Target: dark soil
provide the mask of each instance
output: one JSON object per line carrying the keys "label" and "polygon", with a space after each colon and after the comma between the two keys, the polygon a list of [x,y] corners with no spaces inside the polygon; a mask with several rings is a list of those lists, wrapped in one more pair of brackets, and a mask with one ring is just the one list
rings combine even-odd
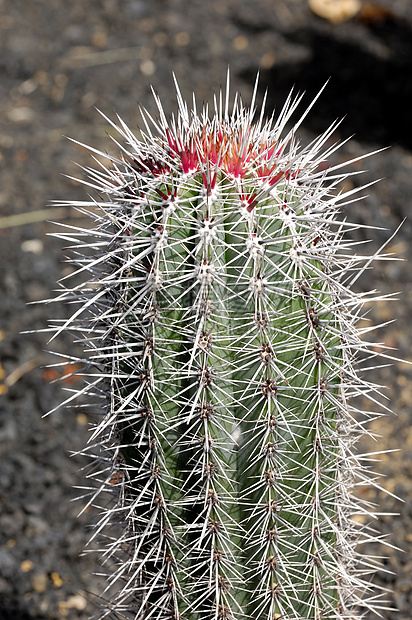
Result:
{"label": "dark soil", "polygon": [[[53,207],[48,218],[42,211],[51,200],[85,199],[84,189],[60,173],[77,176],[79,172],[71,160],[90,165],[87,154],[62,136],[67,135],[102,149],[115,149],[106,135],[107,125],[95,110],[95,105],[111,117],[116,111],[132,128],[139,123],[137,101],[154,111],[149,83],[160,93],[167,114],[176,109],[171,70],[175,71],[185,98],[195,91],[199,102],[209,99],[224,81],[230,65],[233,91],[239,90],[247,103],[260,65],[260,97],[267,86],[269,108],[280,107],[291,87],[307,91],[307,104],[329,77],[329,84],[305,123],[300,137],[306,141],[338,117],[346,116],[335,137],[356,136],[338,154],[341,160],[384,147],[392,147],[366,160],[362,183],[382,178],[363,201],[347,208],[348,219],[384,229],[370,232],[372,252],[407,218],[388,248],[408,262],[380,262],[361,285],[387,293],[399,290],[398,301],[377,303],[370,316],[374,323],[397,319],[380,330],[378,340],[398,350],[399,359],[411,359],[412,233],[412,3],[408,0],[377,2],[362,16],[336,26],[313,15],[303,0],[0,0],[0,349],[1,355],[0,378],[0,620],[41,620],[86,619],[92,612],[102,585],[92,555],[79,556],[88,538],[89,513],[76,518],[82,504],[69,501],[80,492],[71,487],[84,484],[80,460],[69,456],[87,442],[87,418],[68,408],[41,417],[62,400],[62,385],[70,390],[75,379],[49,384],[56,372],[44,367],[54,359],[46,351],[47,334],[30,331],[46,329],[48,317],[63,311],[56,305],[26,305],[50,297],[55,283],[68,269],[62,258],[63,243],[45,234],[57,229],[45,219],[79,220],[74,213]],[[372,425],[382,437],[378,449],[401,450],[383,456],[376,468],[385,475],[383,487],[405,500],[403,504],[386,493],[371,493],[384,511],[400,515],[381,517],[374,526],[380,534],[390,534],[391,547],[383,548],[385,570],[376,575],[376,583],[391,588],[390,600],[399,611],[384,611],[383,618],[405,620],[412,617],[412,367],[399,361],[374,373],[373,380],[385,384],[394,414]],[[53,347],[68,355],[74,351],[71,339],[62,337]]]}

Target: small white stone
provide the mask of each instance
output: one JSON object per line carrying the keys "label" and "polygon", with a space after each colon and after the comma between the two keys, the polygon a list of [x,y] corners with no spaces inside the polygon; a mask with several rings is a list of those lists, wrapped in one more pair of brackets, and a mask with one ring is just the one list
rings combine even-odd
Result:
{"label": "small white stone", "polygon": [[79,594],[69,596],[66,602],[66,605],[68,609],[83,610],[87,607],[87,601],[84,597]]}
{"label": "small white stone", "polygon": [[21,243],[21,250],[24,252],[30,252],[39,255],[43,253],[44,245],[43,247],[43,242],[39,239],[30,239]]}
{"label": "small white stone", "polygon": [[9,110],[7,113],[8,118],[13,122],[22,123],[26,122],[30,122],[35,118],[35,113],[33,109],[24,105],[23,107],[15,107]]}
{"label": "small white stone", "polygon": [[140,67],[141,72],[146,76],[150,76],[154,74],[156,70],[156,66],[154,62],[150,59],[146,59],[141,62]]}

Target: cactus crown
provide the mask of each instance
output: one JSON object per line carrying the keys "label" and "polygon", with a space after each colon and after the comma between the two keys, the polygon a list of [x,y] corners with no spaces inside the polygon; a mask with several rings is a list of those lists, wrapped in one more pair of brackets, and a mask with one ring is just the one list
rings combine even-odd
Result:
{"label": "cactus crown", "polygon": [[365,609],[379,607],[366,575],[376,567],[373,559],[359,556],[358,543],[374,538],[363,522],[373,514],[373,506],[353,494],[354,488],[375,483],[353,446],[367,430],[367,421],[379,414],[359,409],[361,395],[375,405],[379,387],[359,374],[358,361],[372,346],[359,338],[363,304],[379,295],[354,292],[351,287],[372,260],[356,254],[343,234],[349,223],[339,219],[339,211],[358,189],[338,193],[339,183],[348,176],[340,164],[326,169],[324,164],[340,145],[329,143],[337,122],[303,149],[295,134],[308,109],[289,132],[285,129],[302,98],[290,96],[276,121],[261,114],[253,125],[255,94],[249,110],[236,97],[229,113],[229,88],[215,100],[213,113],[188,109],[178,90],[178,115],[167,120],[157,95],[158,120],[142,110],[143,126],[138,139],[121,120],[114,126],[122,138],[120,157],[108,156],[112,164],[99,170],[86,169],[88,180],[83,182],[99,193],[98,201],[70,203],[95,221],[93,230],[78,228],[60,235],[73,240],[74,262],[84,281],[69,288],[63,280],[60,298],[78,304],[70,319],[53,325],[55,333],[71,329],[84,346],[86,383],[77,395],[97,404],[98,418],[84,453],[91,457],[93,486],[87,504],[101,507],[94,534],[104,542],[103,555],[111,569],[108,583],[116,591],[101,617],[199,620],[216,618],[286,620],[355,618],[359,605]]}

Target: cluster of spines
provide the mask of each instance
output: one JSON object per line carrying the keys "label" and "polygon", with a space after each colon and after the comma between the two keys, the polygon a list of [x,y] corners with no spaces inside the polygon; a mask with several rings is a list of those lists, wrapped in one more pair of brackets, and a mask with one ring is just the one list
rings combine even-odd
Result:
{"label": "cluster of spines", "polygon": [[371,510],[358,505],[351,494],[356,478],[367,479],[351,447],[365,430],[348,398],[374,389],[353,369],[357,351],[367,350],[356,329],[364,298],[348,289],[353,267],[362,271],[361,259],[348,255],[348,244],[342,241],[343,224],[336,221],[338,205],[348,198],[332,191],[345,175],[317,168],[337,147],[321,152],[334,127],[304,150],[295,142],[295,129],[283,139],[280,134],[299,100],[288,101],[278,120],[252,124],[253,113],[236,101],[231,117],[220,99],[212,118],[190,114],[180,97],[178,121],[167,122],[160,105],[156,136],[145,119],[146,131],[139,142],[121,120],[117,129],[129,145],[121,159],[112,158],[112,168],[88,172],[91,186],[108,197],[97,204],[95,232],[74,231],[76,253],[82,253],[81,236],[92,234],[92,255],[80,259],[78,271],[88,271],[92,283],[64,290],[61,297],[79,302],[79,311],[55,330],[72,329],[83,334],[92,368],[84,394],[96,393],[104,411],[91,437],[96,486],[88,503],[96,503],[108,492],[116,497],[103,508],[96,535],[120,524],[120,534],[109,536],[104,554],[119,563],[108,583],[119,588],[105,615],[114,612],[133,618],[180,618],[184,620],[218,618],[351,619],[367,585],[357,568],[357,523],[350,518],[357,509],[366,514]]}

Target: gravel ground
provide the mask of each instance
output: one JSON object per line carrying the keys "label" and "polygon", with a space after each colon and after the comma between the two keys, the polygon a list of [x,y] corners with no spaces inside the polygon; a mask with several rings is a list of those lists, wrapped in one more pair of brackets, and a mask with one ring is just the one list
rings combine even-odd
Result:
{"label": "gravel ground", "polygon": [[[0,620],[41,620],[86,619],[93,611],[101,586],[92,555],[79,556],[88,538],[89,513],[76,518],[80,504],[70,501],[78,492],[71,487],[83,484],[80,460],[69,456],[87,441],[87,418],[74,410],[60,410],[46,418],[41,416],[62,400],[61,383],[48,383],[56,372],[45,367],[50,361],[46,333],[20,333],[45,328],[49,317],[63,310],[56,305],[26,305],[50,297],[55,281],[69,270],[62,258],[63,243],[45,234],[57,228],[45,220],[77,221],[75,213],[53,207],[45,215],[44,210],[51,199],[84,199],[84,189],[60,173],[77,176],[78,170],[72,160],[88,166],[88,155],[62,136],[69,136],[102,149],[113,148],[106,134],[107,127],[94,106],[109,114],[119,113],[132,127],[138,124],[137,101],[154,111],[149,84],[160,93],[167,114],[176,109],[172,74],[174,70],[186,98],[194,89],[201,103],[220,87],[230,66],[233,86],[248,102],[257,71],[260,67],[260,97],[267,86],[269,108],[281,105],[291,87],[307,91],[307,102],[330,77],[328,86],[300,132],[303,142],[322,130],[335,118],[347,115],[336,137],[356,136],[338,154],[341,160],[384,147],[392,147],[368,159],[362,182],[382,179],[362,202],[347,208],[348,219],[385,229],[371,232],[370,250],[379,246],[406,219],[389,248],[406,262],[379,263],[362,284],[385,292],[400,291],[397,302],[376,304],[370,315],[374,323],[397,319],[380,330],[379,341],[398,349],[399,359],[411,359],[411,331],[412,273],[410,260],[412,251],[412,80],[412,3],[408,0],[365,3],[359,15],[338,25],[313,15],[305,0],[65,0],[0,0],[0,427]],[[400,516],[383,516],[375,525],[379,533],[389,534],[394,548],[385,548],[384,570],[376,576],[376,583],[392,588],[391,601],[399,610],[384,612],[384,618],[402,620],[411,619],[412,589],[412,367],[397,361],[392,367],[374,371],[374,379],[388,386],[389,403],[396,413],[372,425],[381,436],[380,448],[400,450],[383,456],[376,468],[385,476],[383,487],[404,499],[404,504],[383,493],[371,493],[383,510]],[[62,336],[54,348],[69,355],[74,350],[71,340]],[[68,389],[76,378],[62,381]]]}

